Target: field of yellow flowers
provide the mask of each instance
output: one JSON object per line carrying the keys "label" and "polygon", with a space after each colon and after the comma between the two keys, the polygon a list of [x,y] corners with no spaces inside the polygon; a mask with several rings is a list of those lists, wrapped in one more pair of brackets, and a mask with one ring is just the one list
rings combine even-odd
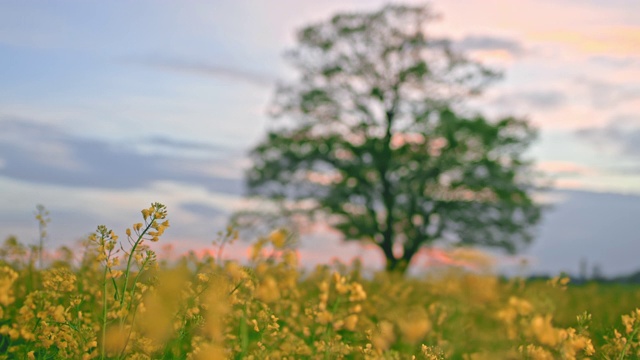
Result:
{"label": "field of yellow flowers", "polygon": [[[38,266],[38,255],[11,237],[0,249],[0,359],[588,359],[636,359],[640,357],[640,287],[596,284],[571,285],[566,277],[537,282],[512,279],[454,269],[429,274],[420,278],[381,273],[364,277],[359,266],[321,266],[312,271],[301,271],[295,250],[290,248],[286,231],[276,231],[255,243],[247,266],[220,256],[201,258],[191,255],[171,263],[157,259],[149,244],[158,241],[169,224],[165,207],[157,203],[142,211],[143,222],[134,224],[120,239],[114,231],[102,226],[87,240],[83,252],[64,251],[44,270]],[[218,250],[238,236],[233,229],[226,229],[217,245]]]}

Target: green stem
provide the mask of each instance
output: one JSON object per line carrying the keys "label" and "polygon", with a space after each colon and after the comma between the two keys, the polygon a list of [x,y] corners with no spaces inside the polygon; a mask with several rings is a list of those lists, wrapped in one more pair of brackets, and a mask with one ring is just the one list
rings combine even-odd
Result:
{"label": "green stem", "polygon": [[244,281],[243,279],[242,281],[241,281],[229,292],[228,296],[230,296],[243,285]]}
{"label": "green stem", "polygon": [[617,359],[620,360],[624,359],[630,345],[630,343],[634,338],[640,329],[639,323],[638,325],[637,323],[633,331],[627,338],[627,340],[624,347],[622,351],[619,355]]}
{"label": "green stem", "polygon": [[[154,223],[156,219],[155,215],[149,222],[145,228],[139,235],[132,248],[128,258],[127,265],[125,273],[125,278],[124,285],[122,293],[124,295],[128,285],[128,281],[130,273],[131,262],[134,256],[136,248],[142,240],[143,237],[151,227]],[[124,301],[124,296],[120,298],[120,305],[122,305]]]}
{"label": "green stem", "polygon": [[[114,296],[114,300],[119,300],[119,293],[117,285],[114,277],[112,276],[111,275],[112,284],[114,288],[115,293]],[[112,269],[110,268],[108,268],[109,274],[112,275]]]}
{"label": "green stem", "polygon": [[[132,288],[130,292],[130,302],[127,311],[127,317],[129,316],[129,312],[130,312],[133,305],[133,296],[135,292],[135,287],[141,274],[145,267],[149,262],[149,258],[147,258],[143,263],[139,269],[139,270],[134,279],[132,284]],[[134,312],[134,316],[135,318],[135,314]]]}
{"label": "green stem", "polygon": [[107,280],[106,278],[109,267],[105,263],[105,268],[103,278],[103,308],[102,331],[101,354],[101,359],[105,359],[105,348],[106,336],[107,314]]}
{"label": "green stem", "polygon": [[219,265],[217,266],[222,266],[222,254],[224,249],[225,243],[225,241],[223,240],[220,245],[218,250],[216,262]]}
{"label": "green stem", "polygon": [[[332,322],[329,322],[326,326],[323,335],[324,340],[325,339],[326,343],[325,350],[324,359],[329,359],[330,352],[329,345],[331,339],[330,336],[330,331],[333,327],[333,326]],[[335,315],[338,309],[341,300],[341,296],[339,294],[336,298],[336,299],[331,308],[331,315]]]}
{"label": "green stem", "polygon": [[136,306],[133,313],[132,321],[132,325],[130,328],[124,345],[119,356],[118,355],[118,359],[122,359],[124,355],[126,349],[130,340],[133,329],[133,324],[135,321],[138,305],[136,305]]}
{"label": "green stem", "polygon": [[248,325],[247,327],[246,320],[247,322],[246,315],[246,308],[247,307],[243,308],[243,314],[240,323],[240,329],[241,349],[241,353],[240,358],[244,358],[248,350],[249,342]]}

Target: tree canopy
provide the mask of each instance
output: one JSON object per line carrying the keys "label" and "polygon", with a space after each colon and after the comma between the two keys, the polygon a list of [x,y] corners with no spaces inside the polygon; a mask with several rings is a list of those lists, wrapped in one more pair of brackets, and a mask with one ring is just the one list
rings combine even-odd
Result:
{"label": "tree canopy", "polygon": [[345,240],[370,241],[381,249],[387,261],[387,269],[404,271],[420,248],[438,242],[456,245],[477,245],[503,248],[512,253],[531,240],[533,226],[540,218],[540,207],[531,199],[534,186],[530,163],[523,155],[536,134],[525,120],[513,117],[490,119],[463,109],[464,101],[479,93],[499,75],[454,49],[449,40],[431,37],[425,26],[436,18],[429,7],[389,5],[375,12],[339,14],[329,20],[303,28],[298,34],[296,47],[286,54],[299,75],[296,81],[278,86],[271,110],[275,121],[266,138],[250,152],[253,167],[246,173],[250,195],[296,203],[304,202],[310,210],[326,214],[326,220],[344,235]]}

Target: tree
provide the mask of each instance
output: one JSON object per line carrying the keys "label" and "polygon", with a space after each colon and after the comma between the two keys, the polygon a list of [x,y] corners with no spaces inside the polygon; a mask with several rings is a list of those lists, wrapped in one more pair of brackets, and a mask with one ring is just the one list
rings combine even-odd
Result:
{"label": "tree", "polygon": [[343,234],[346,240],[371,241],[384,252],[387,270],[404,272],[419,248],[439,242],[457,245],[476,245],[498,247],[513,252],[532,239],[532,227],[540,218],[540,208],[531,198],[534,186],[529,163],[522,155],[536,135],[526,121],[512,117],[490,120],[478,114],[463,115],[463,101],[478,94],[499,75],[456,51],[446,39],[430,38],[424,26],[436,17],[428,7],[389,5],[376,12],[335,15],[331,20],[303,28],[297,35],[298,46],[286,54],[300,75],[296,82],[279,86],[271,111],[279,125],[272,128],[265,139],[250,152],[253,167],[246,173],[250,195],[298,204],[304,202],[311,212],[327,214],[326,220]]}

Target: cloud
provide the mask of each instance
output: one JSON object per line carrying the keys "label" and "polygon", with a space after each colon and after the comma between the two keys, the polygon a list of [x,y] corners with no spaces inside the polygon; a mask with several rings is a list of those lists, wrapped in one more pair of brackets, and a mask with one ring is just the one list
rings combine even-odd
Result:
{"label": "cloud", "polygon": [[195,202],[187,202],[180,205],[182,209],[204,218],[208,218],[210,219],[219,217],[228,214],[228,211],[226,211],[217,207],[206,204],[199,203]]}
{"label": "cloud", "polygon": [[510,68],[521,56],[526,53],[520,42],[508,38],[496,36],[484,35],[469,35],[458,40],[453,40],[452,45],[453,49],[457,50],[465,54],[472,60],[481,62],[486,66],[492,67],[498,69]]}
{"label": "cloud", "polygon": [[[26,120],[20,118],[10,117],[8,118],[0,119],[3,126],[3,130],[0,134],[0,149],[10,147],[16,151],[21,159],[36,163],[46,168],[52,166],[69,170],[78,170],[81,166],[71,149],[66,142],[66,135],[54,126],[40,123],[30,123]],[[9,152],[4,152],[4,167],[5,169],[12,163]],[[29,141],[26,139],[37,139],[37,141]]]}
{"label": "cloud", "polygon": [[[118,189],[139,188],[147,187],[152,183],[160,181],[174,181],[201,186],[216,192],[240,195],[243,191],[243,185],[240,178],[217,176],[211,169],[234,166],[234,159],[243,156],[239,154],[218,153],[207,156],[195,157],[176,151],[156,151],[144,152],[126,144],[82,137],[71,135],[52,125],[45,125],[23,119],[2,118],[1,122],[4,130],[0,136],[0,152],[5,162],[4,166],[0,171],[0,175],[24,181],[73,187],[84,187]],[[209,151],[218,150],[215,146],[179,140],[156,138],[149,143],[181,149],[205,149]]]}
{"label": "cloud", "polygon": [[543,31],[532,34],[531,39],[539,41],[558,44],[570,47],[587,55],[598,56],[602,55],[626,57],[633,56],[639,56],[638,46],[640,43],[640,27],[636,26],[610,26],[605,28],[599,27],[592,27],[591,29]]}
{"label": "cloud", "polygon": [[621,83],[616,83],[590,78],[582,77],[575,80],[575,84],[586,90],[589,100],[594,108],[608,108],[616,106],[629,101],[640,99],[640,86],[637,82]]}
{"label": "cloud", "polygon": [[213,152],[218,152],[222,150],[227,150],[223,147],[217,146],[209,143],[199,142],[187,140],[174,139],[166,137],[153,137],[147,140],[150,144],[159,146],[166,147],[173,149],[183,150],[201,150]]}
{"label": "cloud", "polygon": [[545,108],[547,109],[552,108],[556,108],[560,107],[566,103],[566,97],[564,93],[557,91],[549,90],[551,91],[534,91],[518,93],[515,94],[515,97],[519,98],[533,106],[537,108]]}
{"label": "cloud", "polygon": [[165,137],[166,136],[158,136],[131,142],[126,145],[126,146],[142,154],[151,154],[162,155],[172,159],[193,158],[205,158],[216,157],[224,159],[230,154],[238,151],[227,147],[205,142]]}
{"label": "cloud", "polygon": [[547,109],[547,110],[559,108],[566,104],[568,100],[566,95],[562,92],[555,90],[532,90],[528,91],[518,91],[502,94],[493,100],[492,103],[497,106],[504,107],[513,107],[526,106],[536,110]]}
{"label": "cloud", "polygon": [[484,35],[469,35],[460,40],[454,42],[453,46],[457,49],[464,51],[492,51],[499,50],[506,51],[515,57],[522,55],[524,51],[521,43],[515,40],[499,37]]}
{"label": "cloud", "polygon": [[626,56],[628,57],[619,57],[603,55],[596,55],[588,58],[589,61],[595,64],[611,68],[615,70],[619,70],[621,68],[637,68],[640,64],[640,57]]}
{"label": "cloud", "polygon": [[169,71],[198,75],[202,75],[217,78],[237,81],[261,87],[272,87],[277,79],[273,76],[231,66],[214,64],[201,61],[194,61],[172,58],[149,58],[141,60],[132,60],[127,62],[142,65]]}
{"label": "cloud", "polygon": [[583,165],[578,164],[573,162],[565,161],[545,161],[537,163],[536,167],[538,170],[558,176],[571,176],[586,175],[593,174],[595,170]]}
{"label": "cloud", "polygon": [[590,142],[604,150],[617,154],[625,155],[640,159],[640,116],[634,115],[622,115],[614,117],[607,125],[600,127],[593,127],[580,129],[576,131],[576,135],[581,138]]}

